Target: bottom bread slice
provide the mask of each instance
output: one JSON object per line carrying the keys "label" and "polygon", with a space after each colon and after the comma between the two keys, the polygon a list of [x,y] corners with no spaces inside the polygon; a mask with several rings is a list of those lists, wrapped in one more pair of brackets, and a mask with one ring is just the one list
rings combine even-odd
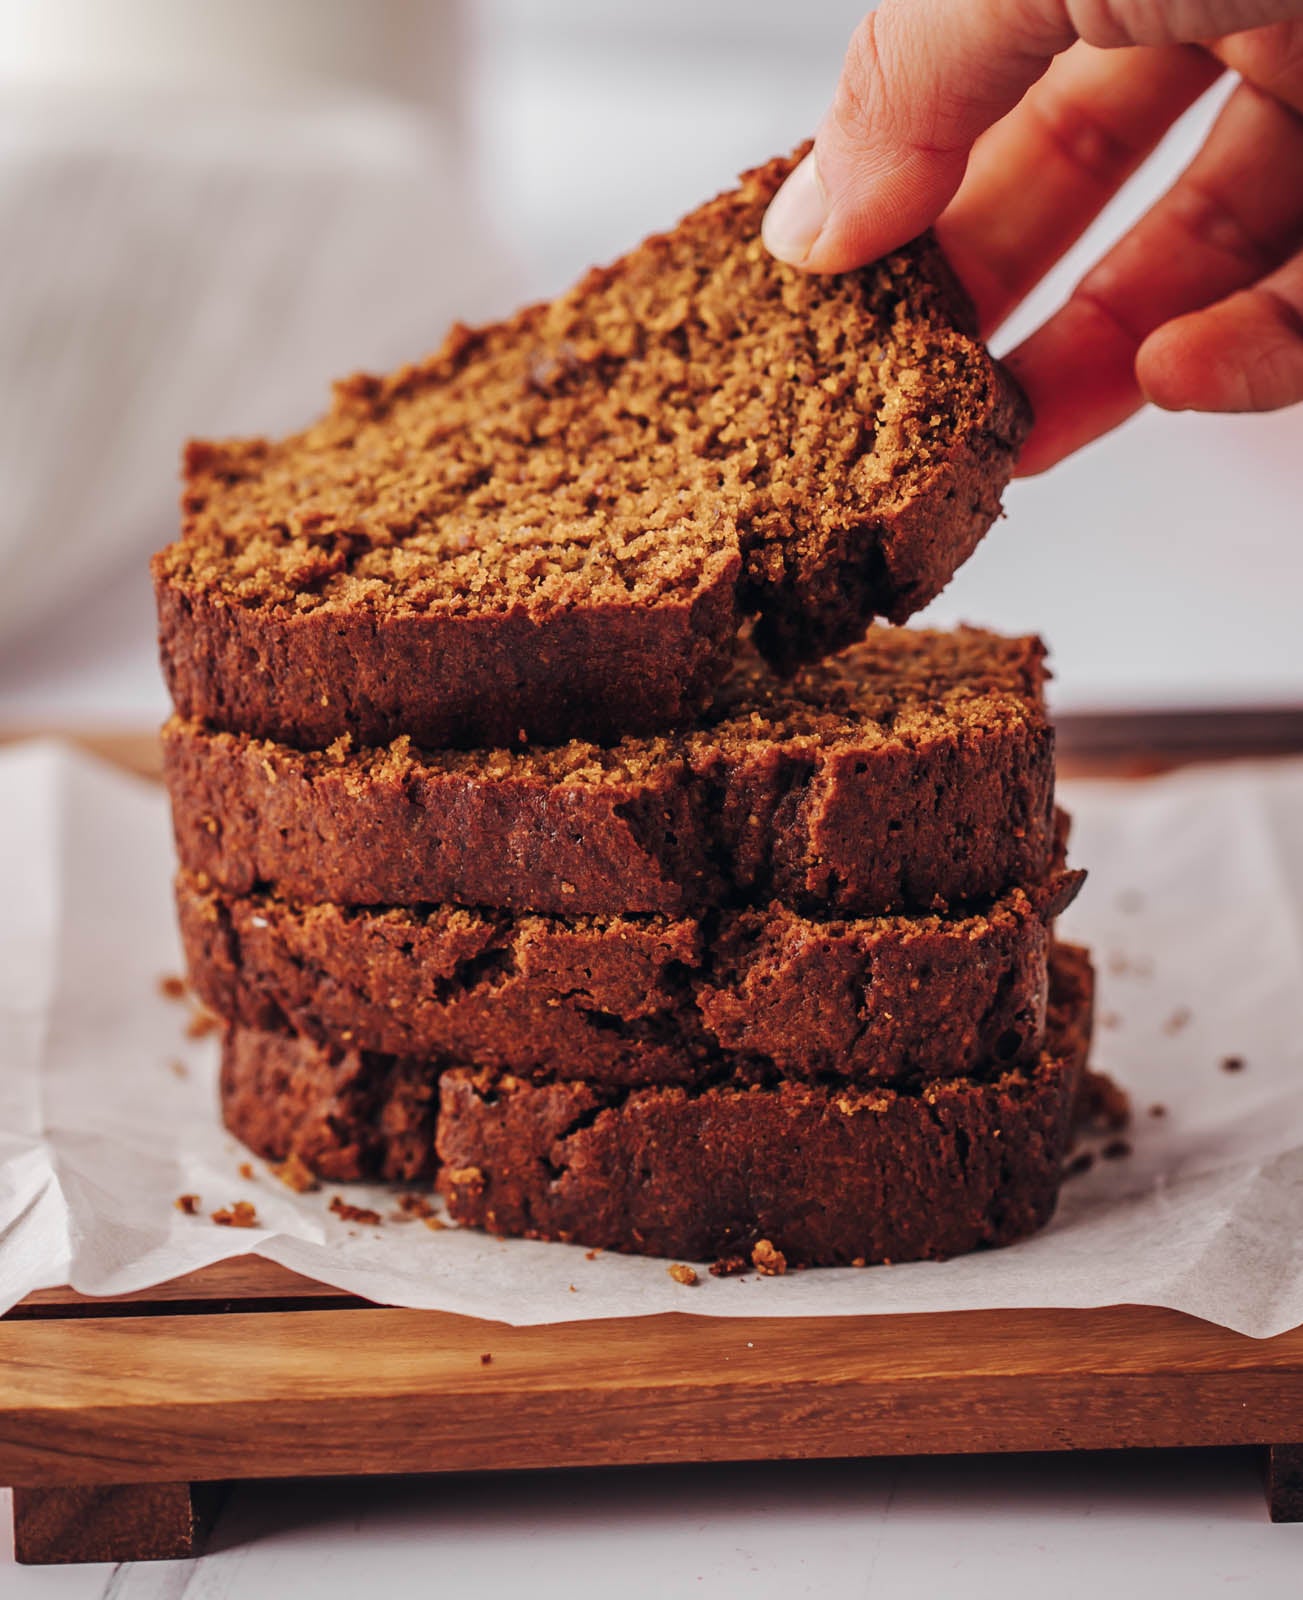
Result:
{"label": "bottom bread slice", "polygon": [[1041,1227],[1053,1212],[1092,1033],[1093,974],[1086,950],[1057,944],[1052,955],[1050,1005],[1045,1048],[1036,1064],[984,1080],[961,1078],[927,1083],[915,1090],[862,1089],[781,1080],[770,1086],[660,1087],[620,1092],[576,1080],[536,1084],[515,1077],[355,1051],[331,1051],[302,1038],[235,1027],[227,1031],[222,1068],[222,1110],[229,1129],[268,1159],[294,1154],[321,1177],[429,1181],[442,1160],[438,1183],[454,1220],[494,1232],[698,1260],[747,1254],[763,1239],[792,1266],[934,1258],[1013,1241]]}
{"label": "bottom bread slice", "polygon": [[585,1083],[539,1085],[457,1069],[442,1077],[438,1133],[439,1184],[453,1220],[500,1234],[571,1241],[604,1248],[696,1260],[747,1255],[763,1240],[767,1257],[793,1267],[936,1258],[1011,1242],[1040,1228],[1053,1213],[1090,1038],[1093,978],[1087,954],[1074,946],[1057,948],[1051,1023],[1041,1060],[988,1081],[949,1078],[912,1091],[847,1089],[784,1080],[769,1088],[721,1085],[698,1091],[670,1088],[633,1091],[614,1099]]}

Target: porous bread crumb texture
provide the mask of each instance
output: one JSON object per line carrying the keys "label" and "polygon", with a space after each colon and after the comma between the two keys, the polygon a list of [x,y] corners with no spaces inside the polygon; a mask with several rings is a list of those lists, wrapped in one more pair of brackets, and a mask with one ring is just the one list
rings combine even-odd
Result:
{"label": "porous bread crumb texture", "polygon": [[348,911],[329,903],[300,909],[265,896],[232,902],[181,878],[176,889],[183,938],[195,990],[222,1015],[248,1028],[299,1033],[324,1045],[490,1067],[539,1081],[563,1077],[624,1086],[730,1080],[772,1083],[779,1078],[903,1082],[950,1076],[994,1076],[1039,1054],[1044,1028],[1050,928],[1077,888],[1080,874],[1061,873],[1038,887],[1012,890],[984,909],[957,915],[813,922],[781,907],[695,918],[561,918],[448,908]]}
{"label": "porous bread crumb texture", "polygon": [[164,730],[164,759],[180,862],[231,895],[269,884],[290,899],[360,905],[444,902],[576,915],[681,911],[706,904],[782,901],[812,914],[858,915],[956,904],[1045,876],[1053,850],[1053,734],[1043,702],[1044,651],[1040,641],[966,629],[947,632],[882,627],[837,657],[782,680],[751,654],[740,660],[698,727],[685,733],[519,751],[425,751],[403,738],[381,749],[356,749],[348,738],[317,754],[175,720]]}
{"label": "porous bread crumb texture", "polygon": [[[438,1183],[454,1221],[506,1235],[565,1239],[587,1245],[698,1261],[747,1257],[763,1241],[791,1267],[935,1257],[1012,1241],[1042,1225],[1053,1211],[1089,1042],[1093,979],[1086,951],[1058,946],[1045,1052],[1036,1061],[987,1081],[948,1078],[907,1089],[781,1082],[769,1089],[742,1083],[616,1091],[577,1080],[535,1085],[513,1075],[425,1065],[420,1095],[414,1093],[423,1064],[389,1057],[323,1051],[295,1037],[231,1029],[223,1070],[223,1109],[229,1129],[265,1155],[280,1157],[292,1146],[341,1177],[383,1176],[430,1181],[442,1160]],[[334,1092],[299,1095],[299,1116],[291,1115],[288,1086],[314,1053],[334,1061]]]}
{"label": "porous bread crumb texture", "polygon": [[[220,725],[312,745],[346,731],[375,743],[405,731],[433,743],[467,744],[641,731],[689,717],[725,668],[740,617],[757,614],[760,646],[779,660],[809,659],[857,636],[875,612],[901,621],[937,593],[993,520],[1027,421],[1025,403],[971,332],[971,310],[932,241],[924,239],[860,271],[834,277],[805,275],[773,261],[759,240],[760,217],[791,164],[777,160],[553,302],[481,330],[455,329],[434,357],[384,378],[358,377],[338,386],[331,412],[287,440],[194,444],[187,451],[183,536],[155,558],[164,664],[178,707]],[[660,707],[639,683],[650,671]]]}

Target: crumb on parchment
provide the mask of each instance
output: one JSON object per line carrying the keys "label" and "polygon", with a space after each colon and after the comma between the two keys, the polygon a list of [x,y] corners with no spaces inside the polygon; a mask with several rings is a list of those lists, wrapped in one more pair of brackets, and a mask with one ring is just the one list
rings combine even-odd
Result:
{"label": "crumb on parchment", "polygon": [[668,1274],[675,1282],[685,1286],[694,1286],[699,1282],[698,1275],[694,1268],[689,1265],[680,1263],[674,1263],[667,1268]]}
{"label": "crumb on parchment", "polygon": [[186,1038],[197,1040],[210,1036],[221,1027],[219,1018],[213,1013],[202,1007],[194,1007],[185,1027]]}
{"label": "crumb on parchment", "polygon": [[748,1264],[743,1257],[735,1255],[721,1258],[712,1263],[709,1269],[711,1275],[717,1277],[734,1276],[745,1272]]}
{"label": "crumb on parchment", "polygon": [[342,1196],[337,1194],[329,1201],[329,1210],[343,1221],[367,1225],[378,1225],[383,1221],[380,1213],[370,1208],[358,1206],[346,1201]]}
{"label": "crumb on parchment", "polygon": [[157,981],[157,988],[160,995],[168,1000],[179,1001],[186,997],[188,990],[187,982],[182,976],[175,974],[162,974]]}
{"label": "crumb on parchment", "polygon": [[197,1215],[200,1209],[200,1196],[193,1193],[185,1193],[178,1196],[174,1203],[177,1210],[188,1216]]}
{"label": "crumb on parchment", "polygon": [[281,1164],[273,1167],[273,1174],[281,1182],[296,1193],[306,1193],[314,1191],[320,1187],[316,1177],[297,1153],[292,1150]]}
{"label": "crumb on parchment", "polygon": [[216,1225],[249,1229],[257,1227],[259,1223],[255,1206],[247,1201],[241,1200],[228,1207],[219,1208],[211,1213],[211,1219]]}
{"label": "crumb on parchment", "polygon": [[251,1162],[245,1161],[240,1163],[238,1170],[239,1176],[246,1181],[254,1181],[257,1176]]}
{"label": "crumb on parchment", "polygon": [[788,1269],[787,1260],[783,1253],[776,1248],[770,1240],[762,1239],[757,1242],[751,1253],[752,1263],[763,1276],[775,1276],[784,1275]]}

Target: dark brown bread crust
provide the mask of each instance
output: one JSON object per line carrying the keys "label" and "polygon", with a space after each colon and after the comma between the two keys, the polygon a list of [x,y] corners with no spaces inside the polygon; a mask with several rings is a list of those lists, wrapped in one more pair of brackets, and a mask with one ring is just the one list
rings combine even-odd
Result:
{"label": "dark brown bread crust", "polygon": [[[792,164],[779,159],[560,299],[485,330],[456,329],[435,357],[384,380],[359,378],[341,386],[331,415],[293,441],[193,445],[187,454],[184,537],[154,559],[163,673],[182,716],[312,749],[346,734],[367,745],[406,734],[431,747],[558,743],[577,734],[603,741],[684,723],[700,709],[727,667],[741,618],[756,615],[758,643],[776,661],[810,660],[857,637],[874,614],[904,621],[941,590],[995,518],[1030,416],[1016,385],[975,339],[971,305],[930,237],[843,279],[804,276],[769,260],[758,241],[760,216]],[[654,367],[668,388],[630,396],[622,411],[629,439],[597,438],[597,460],[633,463],[634,499],[663,484],[659,516],[683,500],[685,532],[657,523],[666,570],[644,580],[638,555],[628,597],[580,584],[483,593],[477,580],[447,584],[425,550],[429,595],[402,577],[349,585],[378,549],[408,553],[456,522],[450,560],[493,545],[495,515],[513,510],[512,472],[486,486],[495,435],[524,451],[566,445],[570,488],[584,468],[585,419],[627,361]],[[733,362],[736,414],[710,415],[712,383],[700,404],[682,397],[733,337],[723,324],[739,321],[749,361]],[[422,450],[442,451],[439,476],[421,472]],[[233,558],[265,542],[266,567]],[[447,438],[465,445],[450,479]],[[481,369],[492,386],[470,413]],[[649,417],[673,424],[658,438]]]}
{"label": "dark brown bread crust", "polygon": [[[775,898],[810,913],[856,916],[957,904],[1044,878],[1053,854],[1054,737],[1042,703],[1043,648],[1035,638],[1005,639],[973,629],[945,633],[881,628],[849,651],[782,684],[753,663],[740,663],[699,730],[666,738],[625,740],[611,749],[574,745],[555,752],[421,754],[400,741],[388,750],[313,754],[173,720],[164,730],[165,768],[181,865],[237,896],[265,883],[296,901],[355,905],[447,903],[581,915],[680,913],[715,901],[765,903]],[[907,667],[917,681],[908,692],[900,685]]]}
{"label": "dark brown bread crust", "polygon": [[269,896],[227,900],[181,876],[176,894],[191,982],[201,1000],[223,1017],[255,1030],[287,1030],[333,1045],[389,1054],[441,1058],[539,1080],[562,1078],[625,1087],[732,1079],[772,1082],[775,1077],[911,1083],[930,1078],[984,1075],[1035,1060],[1043,1037],[1050,924],[1076,890],[1080,874],[1064,874],[1038,889],[1012,891],[985,911],[960,917],[889,918],[817,924],[780,907],[699,920],[658,918],[565,919],[452,909],[348,911],[329,903],[300,909]]}
{"label": "dark brown bread crust", "polygon": [[793,1266],[938,1258],[1019,1239],[1045,1224],[1054,1210],[1075,1099],[1089,1043],[1089,967],[1069,957],[1077,1003],[1058,997],[1059,1026],[1035,1067],[1008,1072],[994,1082],[948,1079],[911,1094],[783,1082],[768,1091],[719,1086],[695,1093],[676,1088],[638,1090],[616,1098],[584,1083],[531,1084],[460,1069],[443,1074],[438,1127],[439,1185],[454,1220],[499,1234],[565,1240],[596,1247],[699,1260],[747,1254],[765,1239]]}

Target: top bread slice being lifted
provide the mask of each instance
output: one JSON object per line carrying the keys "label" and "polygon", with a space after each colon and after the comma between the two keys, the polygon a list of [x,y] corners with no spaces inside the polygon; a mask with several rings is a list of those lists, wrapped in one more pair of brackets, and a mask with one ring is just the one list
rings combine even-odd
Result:
{"label": "top bread slice being lifted", "polygon": [[192,444],[187,452],[183,536],[154,559],[164,671],[179,712],[221,727],[313,748],[346,734],[371,745],[404,734],[428,745],[500,745],[647,732],[691,719],[730,665],[739,624],[754,616],[756,642],[778,664],[816,657],[858,636],[874,614],[902,621],[939,592],[994,519],[1028,420],[1024,400],[974,335],[971,309],[933,242],[925,238],[854,274],[811,278],[773,261],[759,239],[763,210],[794,163],[778,159],[559,298],[479,330],[455,329],[434,356],[385,378],[348,379],[324,419],[289,439]]}

